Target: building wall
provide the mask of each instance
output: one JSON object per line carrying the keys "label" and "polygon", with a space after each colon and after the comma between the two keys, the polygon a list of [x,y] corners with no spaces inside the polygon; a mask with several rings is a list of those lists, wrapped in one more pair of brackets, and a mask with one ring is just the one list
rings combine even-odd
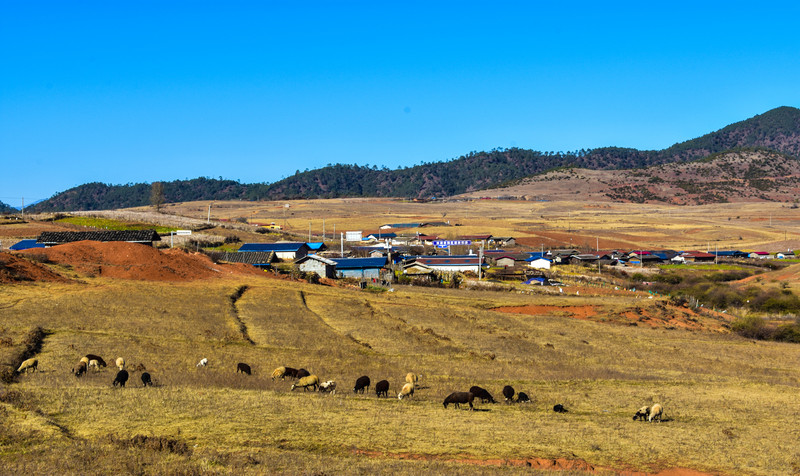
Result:
{"label": "building wall", "polygon": [[366,278],[370,279],[373,278],[380,279],[380,269],[372,268],[373,269],[368,269],[338,270],[337,273],[339,277],[350,278]]}
{"label": "building wall", "polygon": [[334,267],[325,263],[311,259],[299,265],[299,269],[304,272],[313,272],[322,277],[330,278],[334,277]]}

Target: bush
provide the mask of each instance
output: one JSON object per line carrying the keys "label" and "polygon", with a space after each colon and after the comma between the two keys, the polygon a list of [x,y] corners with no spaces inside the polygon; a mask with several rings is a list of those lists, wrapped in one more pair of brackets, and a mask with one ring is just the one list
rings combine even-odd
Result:
{"label": "bush", "polygon": [[747,316],[738,319],[732,323],[731,328],[733,331],[742,336],[747,338],[763,340],[768,340],[773,337],[773,332],[762,318],[755,316]]}
{"label": "bush", "polygon": [[784,342],[796,343],[800,343],[800,323],[796,323],[786,324],[780,325],[775,331],[774,336],[774,340]]}

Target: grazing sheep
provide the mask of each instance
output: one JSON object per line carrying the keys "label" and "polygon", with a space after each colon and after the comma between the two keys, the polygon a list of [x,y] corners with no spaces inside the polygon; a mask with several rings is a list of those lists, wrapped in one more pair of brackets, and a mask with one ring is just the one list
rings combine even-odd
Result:
{"label": "grazing sheep", "polygon": [[295,376],[294,378],[298,379],[311,375],[309,371],[303,368],[301,368],[296,371]]}
{"label": "grazing sheep", "polygon": [[652,422],[652,421],[656,420],[660,422],[662,418],[663,409],[660,404],[654,404],[651,408],[648,417],[648,422]]}
{"label": "grazing sheep", "polygon": [[119,370],[124,370],[125,365],[125,361],[122,357],[118,357],[115,362],[115,363]]}
{"label": "grazing sheep", "polygon": [[305,377],[304,377],[299,380],[291,386],[292,392],[295,388],[302,387],[306,391],[308,387],[313,387],[313,390],[316,390],[319,385],[319,378],[315,375],[310,375]]}
{"label": "grazing sheep", "polygon": [[88,369],[89,358],[85,356],[81,358],[80,361],[80,362],[85,363]]}
{"label": "grazing sheep", "polygon": [[520,403],[528,403],[530,402],[530,398],[527,394],[523,392],[519,392],[517,395],[517,402]]}
{"label": "grazing sheep", "polygon": [[26,373],[31,370],[35,372],[38,368],[38,360],[34,358],[29,358],[21,363],[21,364],[17,370],[17,373],[21,373],[26,370]]}
{"label": "grazing sheep", "polygon": [[566,413],[569,411],[561,404],[557,404],[553,406],[553,411],[559,413]]}
{"label": "grazing sheep", "polygon": [[100,368],[99,362],[95,359],[91,359],[88,364],[88,368],[94,368],[96,372],[99,372],[100,370],[99,366]]}
{"label": "grazing sheep", "polygon": [[368,389],[370,385],[370,378],[367,376],[360,376],[356,381],[353,391],[355,393],[364,393],[366,389]]}
{"label": "grazing sheep", "polygon": [[328,393],[335,394],[336,386],[336,385],[335,381],[329,380],[320,384],[319,383],[318,391],[324,393]]}
{"label": "grazing sheep", "polygon": [[478,386],[474,386],[469,389],[469,392],[473,394],[475,398],[479,399],[483,403],[496,403],[493,397],[487,390],[482,388]]}
{"label": "grazing sheep", "polygon": [[248,364],[239,362],[241,363],[237,363],[237,367],[236,372],[238,373],[240,372],[249,375],[251,375],[251,368]]}
{"label": "grazing sheep", "polygon": [[405,379],[406,382],[416,387],[418,384],[419,379],[423,376],[421,374],[417,375],[409,372],[406,376]]}
{"label": "grazing sheep", "polygon": [[298,370],[290,367],[284,367],[285,371],[284,376],[289,378],[296,379],[300,378],[302,377],[298,377]]}
{"label": "grazing sheep", "polygon": [[411,383],[406,383],[402,388],[399,394],[398,395],[398,399],[401,400],[406,397],[410,397],[413,396],[414,392],[414,385]]}
{"label": "grazing sheep", "polygon": [[143,387],[150,386],[154,385],[153,384],[151,379],[151,375],[147,372],[144,372],[141,376],[141,380],[143,384]]}
{"label": "grazing sheep", "polygon": [[388,398],[389,384],[388,380],[381,380],[375,385],[375,389],[377,397],[381,397],[383,394],[383,396]]}
{"label": "grazing sheep", "polygon": [[276,378],[280,378],[283,380],[285,377],[286,367],[282,366],[275,369],[272,374],[272,378],[273,382]]}
{"label": "grazing sheep", "polygon": [[206,367],[208,364],[208,359],[206,358],[202,358],[196,365],[196,367]]}
{"label": "grazing sheep", "polygon": [[117,373],[115,378],[113,382],[113,386],[115,387],[118,385],[123,388],[129,377],[129,375],[127,371],[123,369],[122,369],[117,372]]}
{"label": "grazing sheep", "polygon": [[515,393],[515,392],[514,388],[509,385],[506,385],[502,390],[502,395],[503,393],[506,403],[507,403],[511,402]]}
{"label": "grazing sheep", "polygon": [[650,413],[650,407],[645,406],[643,407],[642,407],[634,414],[633,419],[635,422],[638,418],[639,419],[644,422]]}
{"label": "grazing sheep", "polygon": [[76,377],[81,377],[87,371],[87,367],[88,367],[87,363],[82,360],[78,364],[77,368],[73,368],[72,371]]}
{"label": "grazing sheep", "polygon": [[100,356],[93,354],[86,354],[85,357],[88,361],[95,360],[97,361],[100,367],[107,367],[107,363]]}
{"label": "grazing sheep", "polygon": [[453,392],[445,398],[443,404],[444,408],[447,408],[448,404],[453,404],[455,408],[459,409],[461,404],[469,404],[470,410],[474,410],[473,403],[474,395],[470,392]]}

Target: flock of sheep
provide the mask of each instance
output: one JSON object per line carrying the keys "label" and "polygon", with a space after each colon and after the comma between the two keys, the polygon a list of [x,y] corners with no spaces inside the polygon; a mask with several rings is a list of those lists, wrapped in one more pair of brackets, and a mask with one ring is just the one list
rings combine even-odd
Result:
{"label": "flock of sheep", "polygon": [[[336,394],[336,382],[332,380],[321,382],[317,376],[302,368],[297,369],[281,365],[272,372],[272,380],[289,378],[295,380],[290,389],[303,388],[304,392],[310,388],[314,391]],[[466,392],[454,392],[447,396],[443,402],[444,409],[451,404],[457,409],[463,404],[468,405],[470,410],[474,410],[473,401],[477,399],[484,403],[497,403],[490,392],[480,386],[473,386]],[[72,371],[76,377],[80,377],[91,369],[99,370],[107,365],[104,359],[94,354],[86,354]],[[649,407],[641,407],[634,415],[632,419],[651,422],[662,420],[663,408],[657,403]],[[399,400],[412,397],[422,375],[408,373],[405,377],[405,382],[398,395]],[[129,374],[125,367],[125,360],[119,356],[114,362],[118,370],[112,383],[114,387],[124,387],[129,378]],[[517,393],[512,386],[506,385],[501,391],[506,402],[529,403],[531,398],[524,392]],[[370,378],[366,375],[357,378],[352,392],[364,394],[371,384]],[[38,360],[33,357],[22,362],[16,373],[36,371],[38,367]],[[381,380],[375,384],[376,397],[388,397],[389,380]],[[136,370],[142,370],[141,379],[143,387],[153,386],[151,376],[140,363]],[[252,371],[250,365],[241,362],[236,365],[236,372],[251,375]],[[564,413],[568,411],[561,403],[553,406],[553,412]],[[195,365],[199,368],[207,367],[209,363],[208,358],[203,358]]]}

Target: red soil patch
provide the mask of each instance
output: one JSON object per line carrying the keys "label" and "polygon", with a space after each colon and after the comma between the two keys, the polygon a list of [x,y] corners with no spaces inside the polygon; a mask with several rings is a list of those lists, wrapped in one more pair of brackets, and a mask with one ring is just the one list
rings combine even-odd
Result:
{"label": "red soil patch", "polygon": [[69,280],[54,272],[44,266],[15,255],[9,252],[0,252],[0,283],[15,283],[29,281],[62,282],[68,282]]}
{"label": "red soil patch", "polygon": [[374,458],[380,458],[429,461],[442,461],[451,463],[484,466],[525,466],[538,470],[567,471],[581,471],[592,474],[603,474],[611,471],[623,476],[710,476],[712,474],[685,468],[673,468],[657,470],[653,472],[647,472],[628,470],[616,470],[612,468],[594,466],[583,460],[560,458],[553,459],[541,458],[497,459],[482,459],[467,455],[457,455],[453,456],[406,453],[393,453],[365,450],[354,450],[354,454]]}
{"label": "red soil patch", "polygon": [[577,319],[608,323],[628,325],[634,324],[647,326],[655,328],[682,329],[702,331],[727,332],[732,316],[708,310],[697,312],[691,309],[658,302],[653,306],[636,306],[612,313],[608,312],[602,312],[602,307],[593,305],[574,306],[536,305],[499,307],[492,309],[501,312],[538,316],[562,316]]}
{"label": "red soil patch", "polygon": [[215,264],[206,255],[174,249],[162,251],[147,245],[123,242],[106,242],[80,241],[43,249],[31,249],[20,252],[32,256],[39,256],[52,262],[64,265],[70,265],[78,273],[87,276],[96,276],[136,280],[159,281],[187,281],[235,275],[248,275],[267,276],[264,272],[252,266],[243,264]]}

